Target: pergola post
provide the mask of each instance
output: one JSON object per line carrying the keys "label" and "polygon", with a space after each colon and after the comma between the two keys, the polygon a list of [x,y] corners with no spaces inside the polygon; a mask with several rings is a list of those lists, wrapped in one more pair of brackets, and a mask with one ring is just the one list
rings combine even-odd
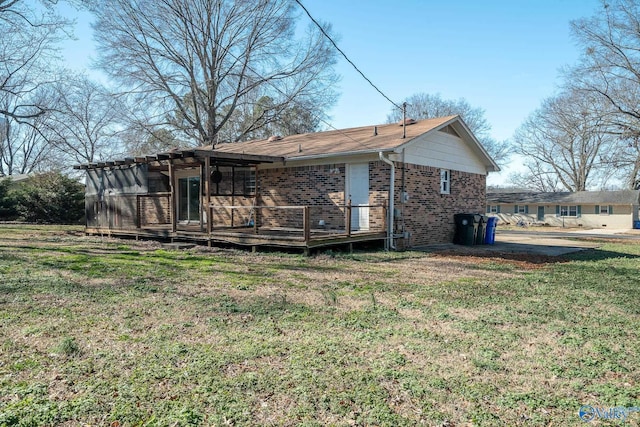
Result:
{"label": "pergola post", "polygon": [[204,200],[205,206],[203,210],[205,216],[207,227],[207,234],[211,235],[212,229],[212,214],[210,206],[211,202],[210,180],[211,174],[211,160],[209,156],[206,155],[204,163],[204,186],[205,196]]}
{"label": "pergola post", "polygon": [[171,226],[171,230],[174,234],[177,230],[177,202],[176,193],[175,176],[175,172],[173,163],[172,159],[168,159],[169,185],[170,183],[170,208]]}

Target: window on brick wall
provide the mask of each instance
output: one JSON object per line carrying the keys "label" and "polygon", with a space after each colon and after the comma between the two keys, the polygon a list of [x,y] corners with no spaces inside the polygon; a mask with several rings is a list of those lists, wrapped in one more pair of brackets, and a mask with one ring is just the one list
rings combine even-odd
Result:
{"label": "window on brick wall", "polygon": [[255,194],[256,190],[256,176],[254,168],[241,166],[234,167],[228,166],[218,166],[212,171],[211,182],[211,189],[212,195],[226,195],[251,196]]}
{"label": "window on brick wall", "polygon": [[450,194],[450,170],[442,169],[440,171],[440,193],[443,194]]}
{"label": "window on brick wall", "polygon": [[245,194],[251,194],[251,195],[255,194],[256,190],[256,172],[254,168],[251,168],[245,176]]}

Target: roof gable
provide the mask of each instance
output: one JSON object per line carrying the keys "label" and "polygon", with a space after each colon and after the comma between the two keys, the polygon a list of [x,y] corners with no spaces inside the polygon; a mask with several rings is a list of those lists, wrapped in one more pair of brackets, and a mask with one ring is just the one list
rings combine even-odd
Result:
{"label": "roof gable", "polygon": [[422,134],[417,137],[407,141],[397,147],[394,151],[399,152],[405,149],[421,143],[432,133],[438,131],[454,136],[461,139],[481,163],[483,164],[487,171],[500,171],[499,167],[487,152],[479,141],[463,121],[460,116],[456,115],[443,118],[448,119],[439,125]]}

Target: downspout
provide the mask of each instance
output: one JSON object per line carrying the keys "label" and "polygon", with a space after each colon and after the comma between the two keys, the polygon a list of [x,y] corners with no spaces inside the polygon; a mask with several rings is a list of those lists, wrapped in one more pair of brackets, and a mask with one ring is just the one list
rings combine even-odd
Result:
{"label": "downspout", "polygon": [[395,250],[396,248],[393,243],[394,219],[394,200],[395,194],[394,190],[395,184],[395,167],[394,163],[383,155],[383,152],[379,152],[379,159],[390,166],[390,179],[389,196],[388,209],[387,232],[387,241],[385,245],[385,249],[388,250],[392,249]]}

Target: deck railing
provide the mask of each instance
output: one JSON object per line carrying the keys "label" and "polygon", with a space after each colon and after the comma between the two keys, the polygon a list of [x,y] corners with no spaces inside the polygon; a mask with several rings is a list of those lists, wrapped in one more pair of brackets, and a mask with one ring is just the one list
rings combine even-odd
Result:
{"label": "deck railing", "polygon": [[[209,213],[208,217],[212,219],[209,232],[224,230],[250,229],[255,234],[260,234],[262,230],[287,232],[301,235],[305,241],[309,241],[313,233],[337,233],[351,237],[352,233],[359,230],[352,230],[352,212],[367,210],[369,217],[369,227],[366,231],[375,232],[382,232],[386,230],[386,205],[363,205],[359,206],[345,205],[315,205],[293,206],[224,206],[211,204],[209,208]],[[328,208],[339,209],[343,215],[339,223],[322,223],[322,211],[326,212]],[[216,220],[222,216],[221,211],[228,211],[224,221]],[[313,210],[321,210],[320,214],[313,214]],[[243,211],[247,213],[245,215],[239,214]]]}
{"label": "deck railing", "polygon": [[[385,232],[387,224],[387,209],[385,205],[371,205],[357,206],[348,204],[342,205],[327,204],[323,205],[300,205],[278,206],[224,205],[210,204],[204,213],[203,219],[198,230],[191,230],[191,232],[207,235],[226,233],[246,233],[296,236],[307,242],[313,238],[332,234],[349,237],[356,233],[367,232]],[[172,227],[174,211],[171,201],[171,193],[138,194],[136,201],[136,228],[159,228]],[[368,229],[353,227],[352,217],[356,217],[367,216]]]}

